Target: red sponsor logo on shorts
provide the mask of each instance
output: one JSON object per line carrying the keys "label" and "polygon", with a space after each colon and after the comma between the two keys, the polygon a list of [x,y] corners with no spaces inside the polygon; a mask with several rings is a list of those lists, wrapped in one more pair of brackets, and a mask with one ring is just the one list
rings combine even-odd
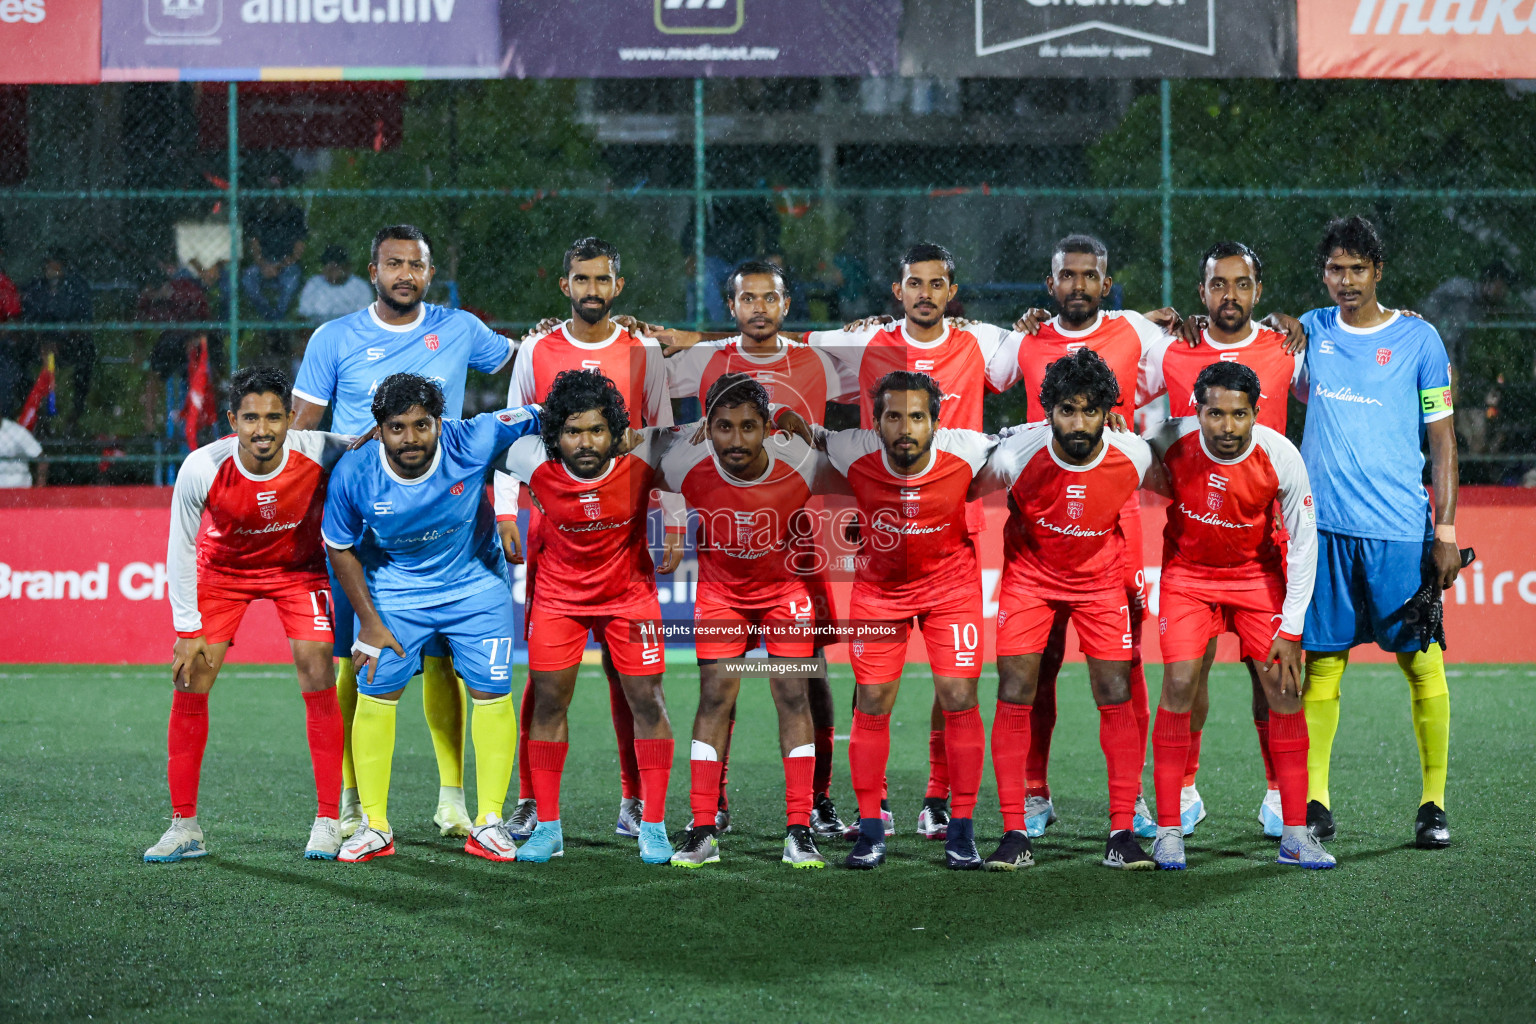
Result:
{"label": "red sponsor logo on shorts", "polygon": [[461,481],[451,487],[449,493],[456,496],[461,495],[464,491],[464,483]]}
{"label": "red sponsor logo on shorts", "polygon": [[423,339],[427,348],[432,351],[437,351],[439,347],[439,337],[435,334],[426,334]]}
{"label": "red sponsor logo on shorts", "polygon": [[1392,350],[1388,348],[1378,348],[1376,352],[1376,360],[1379,365],[1386,366],[1390,361],[1392,354]]}
{"label": "red sponsor logo on shorts", "polygon": [[1161,616],[1159,619],[1159,634],[1162,635],[1166,633],[1168,624],[1168,620],[1166,616]]}

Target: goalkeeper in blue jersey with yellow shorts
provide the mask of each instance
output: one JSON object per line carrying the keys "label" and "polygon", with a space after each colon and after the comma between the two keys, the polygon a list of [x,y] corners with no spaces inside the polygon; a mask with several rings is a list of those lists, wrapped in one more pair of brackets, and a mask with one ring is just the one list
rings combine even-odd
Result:
{"label": "goalkeeper in blue jersey with yellow shorts", "polygon": [[[1301,317],[1309,338],[1297,394],[1308,406],[1302,450],[1316,503],[1319,550],[1315,590],[1305,622],[1303,643],[1307,661],[1304,706],[1310,739],[1307,826],[1323,841],[1336,835],[1329,790],[1330,753],[1340,717],[1341,682],[1351,648],[1369,641],[1394,654],[1409,684],[1423,786],[1415,830],[1416,846],[1435,849],[1450,844],[1444,797],[1448,758],[1449,705],[1440,624],[1440,591],[1452,587],[1462,563],[1454,529],[1458,478],[1449,360],[1438,331],[1419,317],[1381,307],[1376,295],[1384,264],[1384,247],[1373,224],[1359,216],[1330,223],[1318,251],[1319,266],[1335,307],[1314,310]],[[1434,509],[1422,481],[1426,437],[1431,455]]]}

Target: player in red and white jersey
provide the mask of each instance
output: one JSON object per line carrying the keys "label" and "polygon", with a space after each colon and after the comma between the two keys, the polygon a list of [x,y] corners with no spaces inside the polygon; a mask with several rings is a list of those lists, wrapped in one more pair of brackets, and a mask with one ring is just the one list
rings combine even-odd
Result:
{"label": "player in red and white jersey", "polygon": [[675,432],[668,428],[647,428],[633,451],[621,451],[630,418],[617,386],[596,368],[558,373],[543,403],[543,433],[516,441],[508,451],[507,468],[530,488],[530,498],[543,515],[537,563],[528,577],[525,631],[533,696],[526,751],[538,821],[518,859],[543,862],[564,852],[558,799],[567,746],[566,714],[589,633],[599,639],[611,661],[634,722],[641,819],[638,830],[641,859],[648,863],[665,863],[673,854],[665,831],[665,801],[674,748],[661,687],[665,666],[655,574],[647,536],[648,511],[658,464]]}
{"label": "player in red and white jersey", "polygon": [[[1308,733],[1301,701],[1302,667],[1301,635],[1316,573],[1317,534],[1308,475],[1299,451],[1279,432],[1255,423],[1262,386],[1252,367],[1218,360],[1201,371],[1194,388],[1198,414],[1168,424],[1153,443],[1163,459],[1159,489],[1172,500],[1165,529],[1159,622],[1165,670],[1153,741],[1158,830],[1152,854],[1159,867],[1180,870],[1186,867],[1181,793],[1191,737],[1190,721],[1207,642],[1214,633],[1230,628],[1240,636],[1244,658],[1257,669],[1269,703],[1270,750],[1279,786],[1284,821],[1279,863],[1318,868],[1333,867],[1334,859],[1306,829]],[[1279,504],[1289,538],[1283,555],[1277,538],[1275,505]]]}
{"label": "player in red and white jersey", "polygon": [[979,566],[966,512],[967,491],[995,442],[984,433],[940,427],[942,388],[928,375],[898,369],[875,383],[875,430],[843,430],[827,436],[827,452],[834,466],[845,476],[858,504],[863,540],[850,601],[850,620],[855,624],[851,652],[856,685],[856,704],[849,746],[851,777],[860,808],[859,837],[845,864],[857,868],[873,868],[884,860],[886,828],[882,808],[890,743],[889,725],[904,665],[908,629],[913,620],[922,631],[945,724],[942,733],[954,802],[946,828],[946,864],[958,870],[981,866],[974,839],[973,813],[982,770],[985,736],[977,705],[977,681],[983,656],[980,639],[983,614]]}
{"label": "player in red and white jersey", "polygon": [[1128,547],[1120,527],[1122,508],[1141,486],[1153,461],[1149,446],[1132,432],[1105,430],[1106,418],[1119,402],[1119,386],[1111,367],[1091,349],[1083,348],[1050,364],[1037,397],[1050,416],[1046,424],[1031,424],[1004,439],[990,457],[976,491],[1007,488],[1010,512],[1005,531],[1005,559],[997,624],[999,692],[992,738],[992,755],[1005,831],[999,847],[985,862],[989,870],[1013,870],[1033,864],[1032,844],[1026,830],[1026,765],[1031,739],[1031,719],[1042,663],[1055,619],[1065,617],[1073,623],[1087,659],[1090,686],[1100,713],[1100,739],[1108,770],[1110,831],[1103,863],[1110,868],[1149,868],[1153,865],[1131,831],[1142,765],[1138,726],[1131,703],[1132,607],[1124,584]]}
{"label": "player in red and white jersey", "polygon": [[[520,346],[514,363],[508,401],[513,405],[542,403],[560,372],[571,369],[597,369],[617,387],[628,411],[629,427],[669,427],[674,424],[661,348],[654,340],[621,327],[610,315],[613,304],[624,288],[618,248],[596,237],[577,240],[565,253],[560,288],[570,301],[570,318],[545,335],[528,338]],[[638,833],[640,776],[633,748],[634,727],[617,673],[605,653],[603,665],[609,681],[610,708],[619,751],[622,796],[615,833],[632,837]],[[516,839],[532,833],[534,801],[527,751],[533,687],[525,686],[520,714],[519,800],[508,827]],[[508,474],[496,473],[494,483],[496,516],[506,558],[514,564],[524,561],[517,525],[518,482]],[[668,516],[661,571],[671,573],[683,560],[682,500],[668,494],[662,505]],[[530,514],[529,573],[539,552],[541,515],[536,507]]]}
{"label": "player in red and white jersey", "polygon": [[148,862],[172,862],[206,855],[196,810],[200,771],[208,734],[208,697],[247,608],[254,600],[273,600],[292,649],[305,705],[318,808],[304,856],[311,859],[334,859],[343,840],[337,816],[341,783],[342,723],[332,667],[332,610],[320,531],[327,473],[353,439],[323,432],[289,430],[293,417],[290,381],[280,370],[250,367],[230,381],[228,422],[235,432],[197,450],[186,459],[176,481],[167,558],[170,598],[177,637],[172,667],[173,697],[168,736],[168,779],[173,809],[172,827],[144,855]]}
{"label": "player in red and white jersey", "polygon": [[[701,690],[691,749],[693,823],[672,861],[676,866],[697,867],[718,861],[720,790],[724,783],[720,754],[728,742],[741,680],[739,661],[761,636],[770,661],[783,658],[809,662],[816,653],[814,602],[807,574],[824,555],[817,547],[808,502],[812,494],[848,489],[827,458],[793,435],[771,435],[770,401],[765,387],[743,373],[719,376],[704,397],[706,443],[674,443],[662,462],[661,487],[683,494],[698,520],[699,583],[695,603],[695,643]],[[811,828],[816,758],[807,671],[767,664],[778,719],[788,818],[782,861],[800,869],[825,867]],[[691,438],[698,427],[684,427],[679,434]]]}
{"label": "player in red and white jersey", "polygon": [[[723,374],[742,373],[762,384],[774,406],[792,411],[810,425],[823,424],[828,400],[835,399],[841,390],[838,374],[826,354],[779,333],[791,303],[783,271],[773,263],[748,261],[738,265],[727,279],[728,305],[741,333],[733,337],[706,341],[669,358],[667,364],[672,397],[697,399],[707,409],[707,393]],[[815,763],[811,828],[816,835],[837,836],[846,831],[829,793],[833,752],[834,718],[830,688],[824,672],[809,680],[809,697],[814,726]],[[816,621],[823,632],[837,619],[828,566],[819,563],[806,581],[811,591]],[[716,822],[723,832],[730,825],[726,781],[731,737],[735,719],[733,706],[724,747],[720,751],[720,806]]]}

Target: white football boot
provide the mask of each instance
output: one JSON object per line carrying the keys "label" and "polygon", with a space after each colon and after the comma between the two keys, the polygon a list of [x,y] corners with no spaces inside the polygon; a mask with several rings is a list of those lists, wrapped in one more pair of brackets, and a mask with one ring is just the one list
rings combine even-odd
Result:
{"label": "white football boot", "polygon": [[208,851],[203,844],[203,834],[195,816],[187,818],[175,815],[170,826],[157,843],[146,851],[143,858],[147,863],[172,863],[206,856]]}

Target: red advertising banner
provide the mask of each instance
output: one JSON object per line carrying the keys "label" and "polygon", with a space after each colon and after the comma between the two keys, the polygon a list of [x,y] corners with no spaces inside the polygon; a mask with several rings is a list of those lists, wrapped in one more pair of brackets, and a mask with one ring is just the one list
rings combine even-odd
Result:
{"label": "red advertising banner", "polygon": [[53,83],[93,83],[101,81],[101,0],[0,0],[0,83],[36,84]]}
{"label": "red advertising banner", "polygon": [[1536,77],[1536,0],[1297,0],[1298,73],[1301,78],[1463,78],[1519,79]]}
{"label": "red advertising banner", "polygon": [[[170,488],[53,488],[30,491],[0,491],[0,663],[168,663],[173,640],[165,567]],[[1501,488],[1463,488],[1457,524],[1461,543],[1475,545],[1479,558],[1447,595],[1446,620],[1450,660],[1462,662],[1536,662],[1536,547],[1528,542],[1536,532],[1536,491]],[[271,603],[253,605],[229,654],[231,662],[287,662],[290,654]],[[989,502],[981,550],[988,625],[984,633],[984,659],[993,658],[1005,506]],[[1154,615],[1164,513],[1160,504],[1143,508],[1143,526]],[[1147,630],[1145,656],[1153,664],[1159,660],[1155,626]],[[1387,661],[1389,657],[1373,647],[1356,648],[1354,660]],[[1223,661],[1235,658],[1235,639],[1226,636],[1218,649]],[[914,633],[908,661],[924,663],[921,639]],[[677,580],[662,587],[689,589],[686,563]],[[846,643],[829,649],[834,660],[847,660]],[[847,614],[847,584],[839,588],[839,612]],[[685,656],[673,655],[674,665],[688,664]]]}

